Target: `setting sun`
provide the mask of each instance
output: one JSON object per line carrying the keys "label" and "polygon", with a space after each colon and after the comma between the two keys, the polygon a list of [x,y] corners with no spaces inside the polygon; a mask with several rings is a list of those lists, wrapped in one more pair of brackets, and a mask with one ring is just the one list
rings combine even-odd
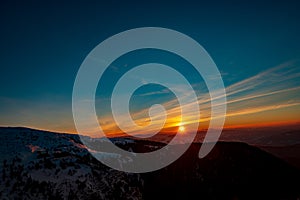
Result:
{"label": "setting sun", "polygon": [[181,132],[184,132],[185,131],[185,127],[183,126],[179,126],[179,129],[177,129]]}

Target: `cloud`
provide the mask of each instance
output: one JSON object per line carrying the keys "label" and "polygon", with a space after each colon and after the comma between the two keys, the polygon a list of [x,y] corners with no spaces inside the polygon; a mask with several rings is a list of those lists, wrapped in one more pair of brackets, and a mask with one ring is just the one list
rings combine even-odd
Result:
{"label": "cloud", "polygon": [[[298,61],[290,61],[266,70],[230,85],[226,87],[227,99],[227,110],[226,123],[237,126],[242,125],[238,118],[252,116],[257,123],[272,120],[274,116],[281,116],[283,122],[287,119],[300,120],[300,115],[294,113],[289,114],[289,113],[282,114],[284,109],[300,110],[300,66]],[[22,100],[0,97],[0,107],[1,111],[0,120],[1,125],[20,126],[27,126],[58,131],[69,132],[76,132],[74,126],[72,115],[72,109],[70,100],[54,97],[48,97],[33,101],[29,100]],[[181,113],[182,109],[186,110],[187,115],[182,118],[184,124],[203,123],[207,125],[211,119],[211,101],[209,93],[205,89],[205,84],[197,83],[192,86],[197,89],[198,101],[192,102],[188,101],[190,93],[183,89],[183,86],[174,84],[172,89],[183,95],[185,99],[184,104],[179,108],[177,99],[173,99],[162,103],[168,114],[168,120],[166,121],[165,128],[177,126],[181,122]],[[149,123],[150,125],[149,108],[134,111],[131,115],[137,124],[145,126],[145,132],[150,132],[156,128],[153,125],[151,130],[146,128]],[[114,133],[121,132],[115,123],[112,117],[107,114],[104,108],[104,115],[99,117],[99,122],[104,130],[109,133]],[[141,94],[141,96],[148,96],[158,94],[164,94],[170,92],[164,88],[163,90]],[[156,114],[156,119],[152,124],[159,126],[164,122],[160,120],[165,113]],[[193,109],[195,104],[199,104],[200,108],[200,119],[195,117],[198,110]],[[101,102],[110,100],[103,97],[99,104],[99,99],[96,100],[96,104],[101,106]],[[211,91],[217,95],[217,99],[223,97],[218,95],[218,91]],[[123,121],[126,122],[128,116],[123,116]],[[217,110],[222,105],[217,103]],[[272,111],[272,115],[267,113]],[[136,127],[131,127],[133,131]]]}
{"label": "cloud", "polygon": [[[299,63],[290,61],[264,71],[240,81],[226,87],[227,99],[227,106],[228,110],[227,115],[227,120],[232,124],[240,125],[237,116],[253,115],[254,114],[259,115],[264,112],[269,111],[277,111],[280,116],[280,110],[290,107],[300,107],[300,91],[299,80],[300,76]],[[209,122],[211,117],[210,114],[211,105],[210,104],[211,100],[209,94],[207,93],[200,93],[198,102],[192,102],[184,104],[181,108],[176,106],[178,101],[175,99],[169,101],[162,104],[165,107],[170,118],[170,123],[165,126],[175,126],[180,119],[177,117],[181,115],[181,109],[186,109],[189,116],[183,116],[184,123]],[[150,119],[143,114],[148,112],[148,109],[144,109],[131,114],[135,117],[136,121],[142,123]],[[194,118],[196,110],[192,110],[194,104],[200,104],[201,119]],[[218,91],[211,91],[213,92],[218,93]],[[258,117],[258,121],[262,119]],[[237,120],[234,122],[230,121],[232,120]],[[221,99],[221,96],[216,97]],[[284,116],[282,116],[283,120],[284,122]],[[183,93],[185,91],[179,91]],[[221,106],[220,104],[216,106]]]}

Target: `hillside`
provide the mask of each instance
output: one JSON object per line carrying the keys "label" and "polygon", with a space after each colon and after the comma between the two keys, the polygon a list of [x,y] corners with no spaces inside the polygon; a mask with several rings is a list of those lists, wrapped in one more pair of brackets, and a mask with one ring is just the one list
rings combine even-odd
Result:
{"label": "hillside", "polygon": [[[0,137],[1,143],[0,150],[1,156],[0,173],[1,177],[0,186],[0,199],[97,199],[138,199],[177,198],[191,199],[195,197],[207,199],[295,199],[300,196],[300,186],[293,184],[300,179],[298,170],[276,157],[255,147],[240,142],[219,142],[208,156],[201,160],[197,156],[201,143],[194,143],[184,155],[170,166],[154,172],[142,174],[134,174],[117,171],[107,167],[92,157],[79,140],[79,135],[61,134],[24,128],[0,128]],[[114,138],[113,142],[122,148],[142,152],[151,151],[164,145],[163,143],[122,138]],[[90,139],[96,144],[105,145],[106,141],[99,139]],[[98,152],[108,157],[115,156],[107,152]]]}

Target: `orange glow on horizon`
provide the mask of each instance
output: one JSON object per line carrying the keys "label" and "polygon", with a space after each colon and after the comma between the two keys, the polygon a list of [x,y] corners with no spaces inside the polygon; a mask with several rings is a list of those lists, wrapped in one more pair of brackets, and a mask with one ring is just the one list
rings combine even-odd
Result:
{"label": "orange glow on horizon", "polygon": [[[226,86],[227,110],[225,122],[223,129],[255,128],[260,127],[265,127],[290,126],[300,125],[300,88],[299,83],[300,73],[295,73],[295,67],[298,62],[290,61],[278,65],[227,86]],[[158,131],[161,133],[170,133],[196,131],[190,129],[195,129],[203,131],[208,129],[212,117],[218,120],[222,118],[219,108],[225,104],[221,103],[217,104],[214,109],[218,114],[212,116],[211,100],[211,95],[206,91],[199,90],[198,101],[185,101],[179,107],[177,98],[171,99],[162,99],[161,105],[164,107],[166,112],[156,113],[153,119],[149,118],[149,108],[142,107],[142,109],[131,110],[130,114],[137,127],[127,127],[129,116],[120,116],[120,124],[127,128],[123,132],[115,121],[111,113],[99,112],[98,121],[104,133],[109,137],[114,137],[126,135],[125,131],[138,134],[150,134]],[[45,106],[43,101],[43,106],[39,106],[28,108],[20,113],[14,116],[20,116],[19,122],[15,117],[12,118],[2,119],[0,126],[21,127],[26,127],[55,132],[87,135],[91,137],[99,137],[99,127],[94,127],[86,126],[88,130],[77,133],[70,108],[70,107],[63,104],[58,104],[49,112],[49,106]],[[206,83],[199,82],[194,86],[201,89]],[[187,99],[190,95],[185,93],[179,86],[178,88]],[[194,125],[199,124],[198,128],[190,128],[190,125]],[[195,104],[199,104],[199,110],[194,109]],[[221,98],[215,90],[216,94],[215,99]],[[88,125],[90,119],[86,119]],[[182,110],[185,111],[183,116]],[[168,114],[163,118],[164,114]],[[181,128],[182,124],[185,127]]]}
{"label": "orange glow on horizon", "polygon": [[254,128],[271,127],[287,126],[291,126],[300,125],[300,121],[298,120],[292,120],[290,121],[269,122],[265,122],[249,124],[230,125],[226,125],[222,128],[225,129],[232,129],[249,128]]}

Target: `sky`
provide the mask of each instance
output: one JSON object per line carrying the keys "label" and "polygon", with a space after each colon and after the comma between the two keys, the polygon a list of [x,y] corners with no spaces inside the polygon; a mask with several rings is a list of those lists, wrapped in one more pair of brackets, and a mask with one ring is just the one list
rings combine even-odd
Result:
{"label": "sky", "polygon": [[[221,73],[227,94],[227,113],[225,127],[238,127],[276,124],[299,123],[300,119],[300,15],[299,11],[300,5],[297,1],[227,1],[221,3],[217,1],[202,2],[182,1],[154,1],[143,3],[135,1],[77,1],[73,2],[47,1],[1,1],[0,12],[1,29],[0,79],[0,126],[23,126],[63,132],[76,132],[72,116],[72,89],[77,72],[84,59],[94,47],[112,35],[129,29],[141,27],[162,27],[176,30],[190,36],[203,46],[213,59]],[[125,66],[130,67],[150,61],[154,58],[177,69],[187,77],[197,92],[201,113],[201,119],[194,119],[193,111],[182,123],[190,123],[200,120],[201,128],[206,128],[210,118],[210,106],[207,88],[200,77],[195,77],[192,69],[186,62],[171,54],[151,50],[147,51],[137,51],[117,59],[111,66],[107,73],[107,79],[100,80],[105,86],[97,89],[96,108],[100,123],[107,132],[113,133],[118,131],[109,113],[109,94]],[[168,108],[168,116],[167,127],[178,126],[180,113],[173,94],[166,88],[156,85],[149,85],[137,90],[130,106],[132,117],[139,124],[147,124],[149,107],[154,103],[160,103]],[[180,90],[179,84],[176,89]]]}

